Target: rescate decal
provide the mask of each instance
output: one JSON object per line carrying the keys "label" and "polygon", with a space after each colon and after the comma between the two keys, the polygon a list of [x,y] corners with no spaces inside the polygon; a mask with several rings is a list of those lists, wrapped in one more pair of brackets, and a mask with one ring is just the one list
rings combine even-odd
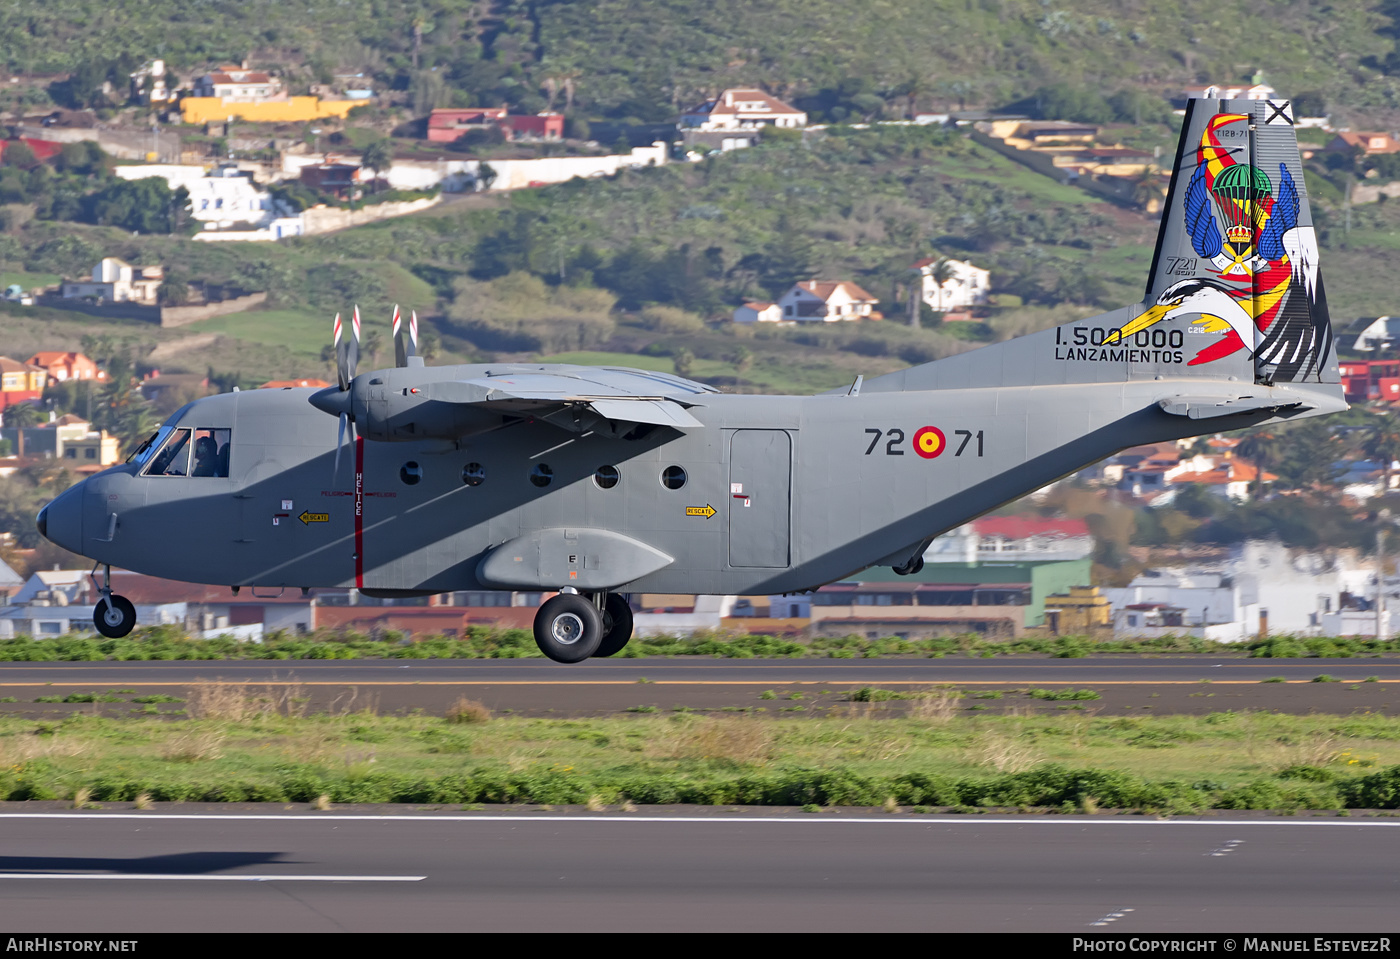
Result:
{"label": "rescate decal", "polygon": [[304,511],[297,517],[302,521],[304,525],[309,525],[312,523],[325,523],[329,521],[329,513],[313,513],[309,511]]}
{"label": "rescate decal", "polygon": [[708,519],[714,516],[717,512],[712,505],[707,505],[703,506],[692,506],[686,508],[686,516],[700,516]]}
{"label": "rescate decal", "polygon": [[913,439],[913,446],[916,453],[923,458],[932,459],[943,453],[947,445],[946,437],[939,428],[932,426],[925,426],[915,433]]}

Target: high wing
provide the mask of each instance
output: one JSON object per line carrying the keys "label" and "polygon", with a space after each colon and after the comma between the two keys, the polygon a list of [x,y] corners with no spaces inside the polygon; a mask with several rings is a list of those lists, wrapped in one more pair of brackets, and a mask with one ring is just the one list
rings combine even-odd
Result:
{"label": "high wing", "polygon": [[309,397],[314,406],[333,415],[346,415],[368,439],[391,441],[430,438],[457,440],[526,419],[546,422],[567,431],[617,437],[636,436],[639,429],[667,427],[683,432],[703,425],[687,411],[718,391],[705,385],[664,373],[613,367],[560,365],[507,365],[443,367],[402,367],[359,374],[345,390],[333,386]]}
{"label": "high wing", "polygon": [[715,390],[680,378],[621,368],[549,367],[534,369],[493,371],[484,376],[433,383],[425,390],[429,399],[441,402],[476,405],[489,410],[532,416],[567,429],[581,431],[596,428],[595,418],[626,423],[667,426],[682,430],[702,426],[686,409],[699,404],[698,396]]}

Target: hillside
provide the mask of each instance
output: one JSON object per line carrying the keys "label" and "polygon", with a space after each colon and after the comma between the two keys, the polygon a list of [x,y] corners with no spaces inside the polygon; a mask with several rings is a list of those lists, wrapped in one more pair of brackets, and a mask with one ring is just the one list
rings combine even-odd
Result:
{"label": "hillside", "polygon": [[248,59],[283,70],[299,84],[329,80],[335,73],[367,71],[382,90],[403,92],[417,109],[450,103],[508,103],[528,112],[571,103],[584,116],[664,122],[681,106],[726,85],[760,83],[778,93],[857,115],[906,109],[910,93],[924,106],[991,106],[1019,100],[1047,83],[1070,83],[1110,92],[1131,87],[1166,92],[1200,79],[1231,80],[1262,70],[1286,93],[1321,92],[1339,109],[1390,110],[1400,105],[1400,59],[1394,56],[1395,10],[1390,0],[1309,0],[1264,5],[1236,0],[889,0],[853,8],[837,0],[716,0],[701,5],[679,0],[301,0],[293,5],[273,0],[149,0],[140,4],[98,5],[86,0],[15,0],[0,7],[0,63],[21,76],[123,68],[162,55],[182,78],[211,61]]}

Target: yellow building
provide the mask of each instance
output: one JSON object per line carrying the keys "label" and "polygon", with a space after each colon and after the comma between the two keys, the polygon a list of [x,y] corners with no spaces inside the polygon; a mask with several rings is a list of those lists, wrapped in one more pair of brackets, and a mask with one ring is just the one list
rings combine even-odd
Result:
{"label": "yellow building", "polygon": [[279,123],[312,121],[334,117],[343,119],[352,108],[365,105],[365,101],[345,100],[330,101],[311,96],[294,96],[283,100],[260,102],[238,102],[216,97],[185,97],[180,104],[184,122],[195,124],[226,121],[231,118],[249,122]]}
{"label": "yellow building", "polygon": [[1046,623],[1054,634],[1088,633],[1096,629],[1110,627],[1111,615],[1111,606],[1108,598],[1100,594],[1096,586],[1076,586],[1070,588],[1069,593],[1047,596],[1045,602]]}

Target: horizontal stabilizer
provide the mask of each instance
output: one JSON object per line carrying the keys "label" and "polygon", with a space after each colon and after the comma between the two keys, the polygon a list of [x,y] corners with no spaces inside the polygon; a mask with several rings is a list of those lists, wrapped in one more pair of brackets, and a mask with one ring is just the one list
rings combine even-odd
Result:
{"label": "horizontal stabilizer", "polygon": [[1302,392],[1282,389],[1257,388],[1249,391],[1237,391],[1230,394],[1175,396],[1161,398],[1157,403],[1165,413],[1197,420],[1252,413],[1311,413],[1315,415],[1341,411],[1348,408],[1343,400],[1317,391]]}

